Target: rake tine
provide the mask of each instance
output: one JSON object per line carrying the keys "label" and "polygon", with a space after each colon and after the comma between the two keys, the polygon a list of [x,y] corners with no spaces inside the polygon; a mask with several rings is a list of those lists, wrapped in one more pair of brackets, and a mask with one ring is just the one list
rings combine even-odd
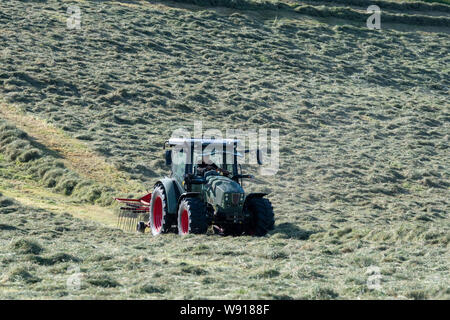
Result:
{"label": "rake tine", "polygon": [[128,231],[132,231],[133,215],[130,215],[128,219]]}
{"label": "rake tine", "polygon": [[147,222],[149,218],[147,214],[147,212],[143,212],[142,209],[138,208],[134,210],[119,210],[117,221],[117,227],[125,231],[135,231],[136,229],[137,223],[142,220]]}
{"label": "rake tine", "polygon": [[123,229],[124,218],[123,213],[122,211],[120,218],[120,228]]}
{"label": "rake tine", "polygon": [[127,231],[130,231],[130,229],[131,225],[130,227],[132,217],[131,216],[130,212],[127,216]]}
{"label": "rake tine", "polygon": [[126,212],[124,212],[126,211],[122,212],[121,224],[121,228],[125,231],[126,219]]}
{"label": "rake tine", "polygon": [[138,216],[136,213],[136,215],[133,222],[133,232],[136,232],[137,230]]}
{"label": "rake tine", "polygon": [[137,225],[139,218],[139,213],[138,211],[135,215],[133,223],[133,231],[137,231]]}
{"label": "rake tine", "polygon": [[122,228],[125,232],[127,228],[126,229],[127,223],[127,218],[125,214],[124,215],[122,218]]}
{"label": "rake tine", "polygon": [[121,224],[120,225],[121,221],[121,211],[119,211],[117,221],[117,226],[120,230],[120,226]]}
{"label": "rake tine", "polygon": [[134,232],[135,230],[136,223],[135,222],[136,219],[134,218],[133,217],[131,227],[131,231]]}
{"label": "rake tine", "polygon": [[121,216],[120,227],[123,231],[124,227],[124,217],[125,219],[124,214],[122,211]]}
{"label": "rake tine", "polygon": [[129,224],[129,231],[132,231],[133,229],[133,223],[134,219],[132,214],[130,218],[129,221],[130,219]]}

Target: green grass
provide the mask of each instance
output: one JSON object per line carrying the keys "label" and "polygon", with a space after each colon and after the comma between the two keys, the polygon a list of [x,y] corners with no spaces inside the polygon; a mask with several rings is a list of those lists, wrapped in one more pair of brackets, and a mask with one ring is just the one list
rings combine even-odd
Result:
{"label": "green grass", "polygon": [[[370,237],[358,238],[349,228],[336,232],[321,232],[315,238],[300,241],[285,232],[276,231],[268,238],[201,236],[180,237],[175,235],[156,237],[126,233],[66,215],[55,215],[48,212],[14,204],[0,207],[0,220],[2,228],[0,235],[0,298],[84,298],[183,299],[205,298],[306,299],[388,298],[424,299],[429,298],[448,299],[448,264],[444,242],[448,230],[441,227],[429,239],[407,241],[391,238],[371,242]],[[367,271],[371,265],[379,266],[382,279],[382,290],[367,289]],[[417,232],[420,228],[411,224],[411,231]],[[433,239],[437,239],[438,243],[432,244]],[[11,228],[5,228],[6,222]]]}
{"label": "green grass", "polygon": [[[90,298],[345,299],[349,298],[388,299],[449,299],[450,272],[448,262],[449,225],[448,106],[448,6],[383,1],[382,31],[367,30],[366,15],[359,6],[336,1],[325,7],[309,2],[299,8],[239,1],[247,9],[215,7],[218,2],[207,1],[196,7],[190,2],[78,2],[82,12],[82,30],[67,31],[65,21],[68,2],[50,0],[44,3],[14,1],[0,5],[2,28],[0,47],[5,49],[0,56],[0,83],[1,113],[13,127],[0,133],[5,134],[0,151],[0,190],[23,204],[0,196],[0,298]],[[166,174],[162,146],[173,130],[183,126],[190,128],[200,118],[205,128],[242,128],[257,127],[280,128],[280,171],[273,177],[261,177],[254,167],[246,168],[261,181],[245,185],[246,191],[267,191],[276,211],[276,229],[265,238],[204,236],[179,237],[172,234],[157,237],[127,233],[91,221],[74,219],[72,215],[99,221],[109,216],[87,205],[102,198],[97,194],[77,193],[77,187],[86,187],[85,179],[102,189],[106,185],[105,199],[112,195],[128,195],[127,183],[138,191],[151,187],[159,176]],[[367,270],[375,265],[381,271],[381,290],[369,289]],[[89,161],[77,161],[76,154],[87,152],[101,166],[89,167]],[[67,279],[80,279],[80,290],[71,290]],[[119,183],[113,186],[99,179],[103,176]],[[103,174],[88,176],[90,170]],[[25,156],[32,148],[39,151]],[[49,131],[45,123],[57,128]]]}

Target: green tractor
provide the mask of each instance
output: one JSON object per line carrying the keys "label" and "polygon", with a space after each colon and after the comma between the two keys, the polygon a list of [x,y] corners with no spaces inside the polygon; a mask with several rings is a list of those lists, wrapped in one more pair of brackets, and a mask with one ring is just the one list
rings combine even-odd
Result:
{"label": "green tractor", "polygon": [[[169,177],[162,178],[155,184],[153,192],[138,200],[124,199],[116,199],[130,205],[134,211],[149,212],[149,223],[139,222],[137,226],[138,231],[143,232],[149,227],[153,235],[172,232],[177,232],[181,235],[192,234],[205,234],[211,225],[215,233],[226,235],[248,235],[263,236],[274,227],[274,215],[273,208],[265,193],[255,193],[245,194],[242,184],[243,179],[253,179],[252,175],[242,174],[241,166],[237,162],[239,155],[237,148],[239,140],[231,139],[217,140],[195,139],[171,139],[165,143],[171,149],[165,151],[166,165],[171,166],[171,173]],[[256,150],[258,164],[262,165],[260,151]]]}

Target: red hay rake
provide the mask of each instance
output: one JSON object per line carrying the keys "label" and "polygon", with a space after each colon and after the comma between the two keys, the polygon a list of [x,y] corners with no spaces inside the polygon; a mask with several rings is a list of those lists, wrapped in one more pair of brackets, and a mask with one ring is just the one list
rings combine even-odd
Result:
{"label": "red hay rake", "polygon": [[138,199],[115,198],[121,205],[119,208],[117,224],[117,227],[125,231],[137,231],[138,222],[143,221],[147,223],[149,219],[150,203],[152,194],[150,193]]}

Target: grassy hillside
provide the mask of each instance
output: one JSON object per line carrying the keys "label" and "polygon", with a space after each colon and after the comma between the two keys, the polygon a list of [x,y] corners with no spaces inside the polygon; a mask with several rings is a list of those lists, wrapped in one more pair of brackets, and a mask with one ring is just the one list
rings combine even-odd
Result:
{"label": "grassy hillside", "polygon": [[[443,3],[387,1],[369,1],[382,7],[382,30],[366,29],[366,1],[66,1],[47,0],[0,2],[0,117],[6,121],[0,124],[0,191],[10,198],[1,198],[0,231],[0,298],[68,297],[73,298],[220,298],[450,298],[449,248],[449,91],[450,6]],[[180,238],[174,235],[152,238],[147,235],[128,234],[110,227],[110,196],[138,194],[151,187],[157,177],[166,173],[161,146],[175,128],[193,128],[193,120],[202,119],[204,128],[280,128],[280,169],[277,174],[245,187],[249,190],[270,192],[277,220],[275,230],[266,238],[202,236]],[[76,3],[82,11],[81,30],[66,29],[67,7]],[[70,292],[65,283],[75,265],[84,276],[80,290]],[[381,291],[367,288],[368,268],[375,266],[381,269]]]}
{"label": "grassy hillside", "polygon": [[[414,229],[405,240],[390,241],[387,232],[383,240],[371,241],[362,239],[348,228],[328,233],[326,241],[287,224],[280,224],[274,234],[268,238],[197,236],[180,237],[176,235],[167,235],[149,240],[147,235],[128,234],[116,229],[107,228],[94,223],[76,219],[67,214],[54,214],[44,210],[24,207],[10,199],[0,196],[0,271],[0,299],[33,299],[37,298],[90,299],[96,298],[143,299],[166,298],[173,299],[224,298],[281,299],[384,298],[448,298],[446,246],[449,239],[436,225],[433,230],[424,229],[419,223],[413,223]],[[382,291],[367,289],[367,266],[378,264],[382,275]],[[75,277],[78,281],[79,287],[72,287],[66,283]],[[339,250],[336,245],[342,242],[346,243],[345,248]],[[418,240],[423,245],[417,246]]]}

